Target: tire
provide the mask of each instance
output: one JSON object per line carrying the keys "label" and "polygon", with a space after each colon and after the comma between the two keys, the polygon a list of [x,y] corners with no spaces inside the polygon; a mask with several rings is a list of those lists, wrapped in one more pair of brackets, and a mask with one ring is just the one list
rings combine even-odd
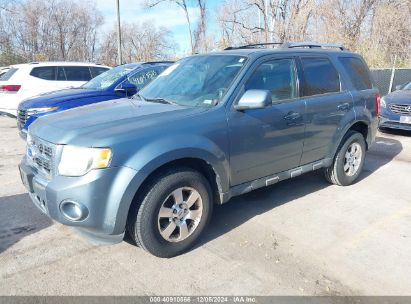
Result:
{"label": "tire", "polygon": [[348,131],[341,142],[333,161],[332,165],[324,170],[325,176],[330,183],[342,186],[347,186],[352,184],[358,177],[361,173],[364,163],[366,148],[365,139],[361,133],[353,131]]}
{"label": "tire", "polygon": [[[139,247],[158,257],[167,258],[173,257],[183,253],[192,248],[204,230],[211,218],[213,204],[211,187],[208,181],[201,173],[189,168],[176,168],[162,172],[146,187],[147,190],[134,202],[129,215],[127,225],[127,229],[129,234]],[[162,213],[160,217],[160,209]]]}

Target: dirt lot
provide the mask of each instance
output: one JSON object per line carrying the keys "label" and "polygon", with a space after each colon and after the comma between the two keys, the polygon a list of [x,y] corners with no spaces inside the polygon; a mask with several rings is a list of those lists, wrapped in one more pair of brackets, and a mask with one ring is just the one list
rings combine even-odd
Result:
{"label": "dirt lot", "polygon": [[20,181],[17,166],[24,151],[24,142],[19,138],[14,120],[0,116],[0,295],[247,295],[411,295],[411,133],[379,134],[376,142],[367,155],[365,169],[359,182],[352,186],[344,188],[327,184],[319,171],[236,198],[224,205],[215,207],[212,223],[201,242],[194,250],[174,259],[158,259],[125,242],[111,246],[98,246],[85,241],[69,228],[52,222],[31,203]]}

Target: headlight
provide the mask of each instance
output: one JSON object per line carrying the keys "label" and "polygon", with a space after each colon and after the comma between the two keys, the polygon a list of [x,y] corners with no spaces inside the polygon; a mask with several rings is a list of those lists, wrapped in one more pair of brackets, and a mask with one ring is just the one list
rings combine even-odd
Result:
{"label": "headlight", "polygon": [[382,108],[386,108],[387,106],[385,101],[384,98],[381,98],[380,101],[380,105]]}
{"label": "headlight", "polygon": [[53,107],[49,107],[37,108],[32,108],[27,110],[27,113],[28,115],[32,115],[40,113],[50,112],[58,108],[57,106]]}
{"label": "headlight", "polygon": [[107,148],[89,148],[66,145],[63,149],[59,165],[58,166],[58,171],[59,175],[70,176],[80,176],[84,175],[93,169],[105,168],[109,166],[112,156],[111,149]]}

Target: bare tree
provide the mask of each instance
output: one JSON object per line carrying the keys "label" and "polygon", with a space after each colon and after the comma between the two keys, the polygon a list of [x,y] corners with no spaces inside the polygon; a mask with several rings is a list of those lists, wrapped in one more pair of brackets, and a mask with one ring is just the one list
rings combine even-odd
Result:
{"label": "bare tree", "polygon": [[102,25],[103,21],[101,14],[96,9],[93,2],[76,0],[75,1],[55,0],[32,0],[15,3],[9,3],[6,11],[1,11],[0,18],[1,29],[0,32],[0,41],[5,43],[6,47],[29,60],[94,60],[96,56],[96,49],[97,41],[96,37],[98,28]]}
{"label": "bare tree", "polygon": [[[123,23],[121,27],[122,33],[122,45],[123,61],[130,63],[131,62],[145,61],[162,60],[176,57],[175,56],[175,51],[176,47],[171,38],[171,34],[166,28],[156,28],[151,22],[146,22],[142,24],[135,23],[129,24]],[[101,46],[100,60],[105,63],[111,65],[116,65],[117,59],[117,41],[116,28],[111,28],[113,29],[103,36]]]}
{"label": "bare tree", "polygon": [[[149,8],[152,8],[162,3],[166,2],[173,3],[183,10],[187,23],[189,34],[189,39],[191,48],[191,52],[194,53],[194,42],[192,26],[189,13],[188,0],[145,0],[145,6]],[[203,2],[205,1],[201,1],[199,2]]]}

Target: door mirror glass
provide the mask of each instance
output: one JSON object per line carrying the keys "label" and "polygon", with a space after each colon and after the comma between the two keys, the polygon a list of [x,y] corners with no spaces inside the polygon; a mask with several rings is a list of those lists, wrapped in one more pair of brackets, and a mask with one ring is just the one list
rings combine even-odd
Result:
{"label": "door mirror glass", "polygon": [[271,92],[267,90],[260,90],[250,89],[252,90],[247,90],[240,99],[237,105],[233,106],[236,110],[241,111],[251,109],[261,109],[270,106],[272,103]]}

